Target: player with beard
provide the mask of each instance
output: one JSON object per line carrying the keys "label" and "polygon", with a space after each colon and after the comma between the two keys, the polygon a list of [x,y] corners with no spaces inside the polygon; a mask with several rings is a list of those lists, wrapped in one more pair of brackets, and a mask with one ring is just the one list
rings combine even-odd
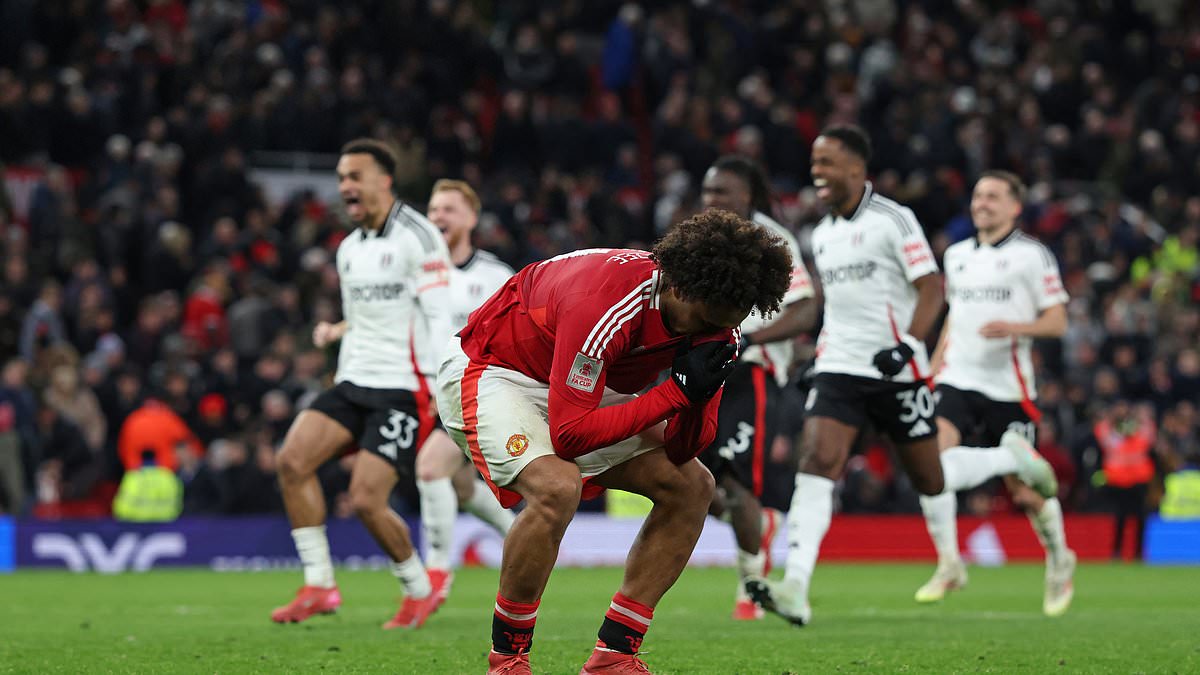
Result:
{"label": "player with beard", "polygon": [[[962,439],[978,429],[984,444],[1003,444],[1005,434],[1016,434],[1033,443],[1041,414],[1034,402],[1036,387],[1031,353],[1033,338],[1060,338],[1068,329],[1067,297],[1054,256],[1045,246],[1016,228],[1026,188],[1015,174],[1003,171],[985,171],[973,189],[970,210],[977,234],[948,248],[944,257],[949,313],[933,358],[937,396],[936,410],[939,447],[949,449],[959,446]],[[1061,505],[1056,496],[1039,494],[1009,475],[1003,477],[1016,502],[1023,506],[1046,552],[1043,612],[1050,617],[1064,614],[1071,604],[1076,556],[1066,545]],[[922,509],[939,558],[934,576],[916,592],[915,599],[923,603],[940,601],[948,591],[965,586],[968,576],[958,548],[955,495],[951,491],[921,498]]]}
{"label": "player with beard", "polygon": [[762,611],[745,593],[745,581],[764,578],[768,569],[769,549],[780,513],[788,509],[796,471],[790,458],[780,461],[770,458],[780,414],[779,403],[781,388],[786,385],[793,356],[792,339],[814,326],[816,310],[812,282],[802,260],[798,244],[792,233],[770,217],[770,187],[761,168],[746,157],[728,156],[718,159],[703,177],[701,196],[703,207],[729,210],[756,224],[786,242],[793,261],[791,281],[783,300],[781,314],[770,320],[755,312],[741,324],[742,343],[738,362],[726,383],[719,416],[717,439],[700,457],[718,482],[712,512],[728,519],[734,531],[737,548],[737,571],[739,576],[733,614],[735,620],[752,620],[762,617]]}
{"label": "player with beard", "polygon": [[865,132],[854,126],[838,126],[824,130],[812,145],[811,172],[818,196],[831,209],[812,232],[814,259],[824,292],[824,322],[818,342],[813,385],[806,402],[800,465],[787,522],[789,549],[784,579],[777,583],[748,581],[748,592],[759,604],[799,626],[812,620],[808,592],[820,545],[831,522],[833,490],[858,435],[870,424],[892,439],[903,467],[918,492],[929,496],[971,488],[993,476],[1014,473],[1043,492],[1054,484],[1053,472],[1020,435],[1006,434],[1003,448],[982,451],[956,447],[939,455],[934,418],[934,400],[924,342],[944,304],[941,276],[921,226],[910,209],[876,193],[865,175],[872,150]]}
{"label": "player with beard", "polygon": [[418,628],[437,606],[427,572],[413,548],[407,524],[389,507],[389,496],[400,478],[413,480],[415,453],[431,429],[430,392],[426,377],[434,371],[451,331],[448,249],[439,232],[422,214],[399,201],[393,193],[394,155],[385,143],[361,138],[343,146],[337,166],[338,187],[347,215],[356,228],[341,242],[336,255],[345,320],[335,324],[320,322],[313,331],[313,341],[317,348],[341,340],[335,384],[297,416],[286,436],[278,458],[280,486],[306,581],[292,602],[271,612],[272,620],[280,623],[301,622],[316,614],[333,613],[341,603],[325,531],[326,507],[316,469],[347,447],[358,446],[349,491],[355,512],[392,561],[392,570],[406,594],[400,609],[384,628]]}
{"label": "player with beard", "polygon": [[[425,562],[439,604],[448,597],[453,578],[450,561],[454,525],[459,507],[486,522],[502,535],[506,535],[513,522],[513,514],[502,506],[455,443],[438,423],[417,455],[416,468],[421,504],[421,516],[427,543]],[[471,244],[472,233],[477,226],[481,204],[479,198],[470,185],[462,181],[441,179],[433,187],[427,212],[430,221],[440,229],[448,246],[453,265],[450,269],[451,311],[454,331],[465,327],[469,315],[508,280],[514,273],[512,269],[489,252],[477,249]]]}

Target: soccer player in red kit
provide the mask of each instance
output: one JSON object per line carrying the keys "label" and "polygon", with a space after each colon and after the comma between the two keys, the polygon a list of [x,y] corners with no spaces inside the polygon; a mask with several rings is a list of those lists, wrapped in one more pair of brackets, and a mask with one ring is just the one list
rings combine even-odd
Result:
{"label": "soccer player in red kit", "polygon": [[721,388],[735,357],[736,329],[753,308],[770,315],[777,310],[789,284],[793,261],[783,241],[731,212],[712,209],[682,222],[649,252],[619,249],[582,250],[525,267],[471,316],[467,325],[449,345],[438,378],[438,402],[444,425],[506,507],[526,500],[505,542],[493,625],[489,672],[530,673],[528,657],[539,601],[557,557],[559,543],[580,501],[613,487],[649,497],[655,504],[627,557],[625,578],[602,623],[595,649],[581,673],[649,672],[637,655],[655,606],[681,573],[698,539],[713,492],[713,477],[694,457],[714,439]]}

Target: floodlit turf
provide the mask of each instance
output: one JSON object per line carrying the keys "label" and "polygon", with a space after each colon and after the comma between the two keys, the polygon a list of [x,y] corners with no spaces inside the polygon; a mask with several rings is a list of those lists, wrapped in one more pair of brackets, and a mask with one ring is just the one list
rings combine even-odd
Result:
{"label": "floodlit turf", "polygon": [[[1200,570],[1095,564],[1079,568],[1075,606],[1067,616],[1053,621],[1040,615],[1042,568],[1024,565],[995,569],[971,568],[970,586],[939,605],[921,607],[910,600],[931,569],[911,565],[821,565],[814,580],[814,625],[798,630],[771,616],[759,622],[731,622],[733,573],[722,569],[690,569],[657,609],[644,657],[656,673],[993,672],[1200,673]],[[102,576],[37,571],[0,576],[0,672],[59,673],[101,672],[180,673],[289,672],[418,673],[483,673],[488,649],[496,571],[470,568],[459,572],[450,601],[422,629],[412,632],[379,630],[394,609],[398,586],[387,572],[340,572],[344,604],[338,614],[284,627],[270,623],[268,610],[288,599],[300,580],[297,572],[221,574],[196,570]],[[622,573],[615,569],[557,570],[541,606],[532,659],[536,673],[576,673],[590,652],[600,620]]]}

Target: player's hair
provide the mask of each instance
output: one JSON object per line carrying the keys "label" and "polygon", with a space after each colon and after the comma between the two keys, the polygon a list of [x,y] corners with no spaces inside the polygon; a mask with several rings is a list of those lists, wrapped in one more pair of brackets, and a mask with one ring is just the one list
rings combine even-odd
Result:
{"label": "player's hair", "polygon": [[980,180],[987,178],[991,178],[999,180],[1005,183],[1009,188],[1011,194],[1018,202],[1023,204],[1026,198],[1027,193],[1027,189],[1022,180],[1015,173],[1003,170],[985,170],[980,175]]}
{"label": "player's hair", "polygon": [[732,306],[742,309],[755,308],[766,317],[778,311],[783,297],[789,286],[792,267],[791,255],[784,241],[767,230],[727,210],[709,209],[682,222],[669,232],[653,249],[652,256],[665,280],[683,299],[721,306]]}
{"label": "player's hair", "polygon": [[730,155],[719,158],[712,166],[714,169],[731,173],[739,177],[748,185],[751,195],[751,209],[769,214],[771,210],[771,193],[769,184],[765,173],[761,166],[749,158],[741,155]]}
{"label": "player's hair", "polygon": [[359,138],[347,142],[341,149],[340,154],[369,154],[389,177],[395,177],[398,161],[395,153],[389,145],[382,141],[370,138]]}
{"label": "player's hair", "polygon": [[473,211],[477,214],[481,211],[481,201],[474,189],[465,181],[449,179],[439,179],[435,183],[431,191],[431,195],[439,192],[448,191],[452,191],[460,193],[464,198]]}
{"label": "player's hair", "polygon": [[820,135],[829,138],[833,138],[841,142],[847,150],[861,158],[864,163],[869,163],[872,157],[872,146],[868,134],[861,128],[855,125],[838,125],[824,129]]}

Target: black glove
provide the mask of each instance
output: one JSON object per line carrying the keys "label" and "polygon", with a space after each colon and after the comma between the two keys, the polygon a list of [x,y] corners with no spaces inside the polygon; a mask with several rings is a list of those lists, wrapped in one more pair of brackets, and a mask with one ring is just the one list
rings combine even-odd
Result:
{"label": "black glove", "polygon": [[736,353],[736,345],[730,342],[705,342],[693,348],[689,340],[680,346],[673,362],[671,376],[679,388],[693,404],[705,402],[714,396],[734,368],[733,359]]}
{"label": "black glove", "polygon": [[914,350],[905,343],[901,342],[894,347],[882,350],[873,357],[873,364],[883,375],[887,380],[899,374],[914,355]]}

